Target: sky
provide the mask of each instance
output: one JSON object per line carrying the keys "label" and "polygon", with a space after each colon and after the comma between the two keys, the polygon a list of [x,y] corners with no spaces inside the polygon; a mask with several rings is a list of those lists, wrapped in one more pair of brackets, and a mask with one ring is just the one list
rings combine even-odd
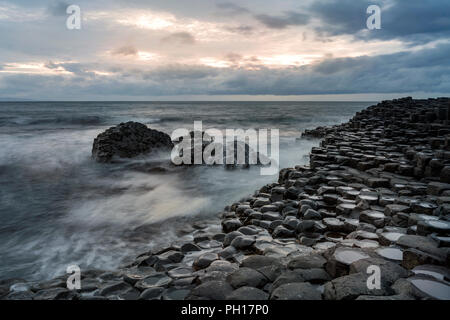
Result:
{"label": "sky", "polygon": [[[0,1],[0,98],[47,100],[337,100],[373,101],[411,95],[420,98],[450,95],[450,0],[247,0],[243,1],[189,0],[50,0],[46,1],[26,0]],[[81,10],[81,30],[69,30],[66,26],[67,15],[66,10],[69,5],[78,5]],[[381,29],[369,30],[366,25],[367,9],[371,4],[381,7]]]}

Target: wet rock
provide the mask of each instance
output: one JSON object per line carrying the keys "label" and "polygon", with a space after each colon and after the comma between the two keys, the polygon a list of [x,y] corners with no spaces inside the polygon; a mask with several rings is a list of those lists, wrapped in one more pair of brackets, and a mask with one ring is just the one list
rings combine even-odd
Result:
{"label": "wet rock", "polygon": [[103,296],[109,298],[114,298],[128,300],[138,299],[139,295],[140,295],[139,291],[134,288],[129,284],[125,282],[121,281],[115,281],[103,287],[96,295]]}
{"label": "wet rock", "polygon": [[420,265],[411,270],[414,274],[419,275],[425,275],[430,276],[438,280],[443,281],[450,281],[450,269],[441,266],[431,265]]}
{"label": "wet rock", "polygon": [[168,271],[168,274],[171,278],[176,279],[191,277],[192,275],[192,268],[186,267],[178,267]]}
{"label": "wet rock", "polygon": [[403,255],[402,266],[408,269],[412,269],[417,266],[425,264],[431,264],[444,265],[447,263],[446,258],[440,255],[436,255],[426,252],[411,248],[403,251]]}
{"label": "wet rock", "polygon": [[269,298],[269,294],[257,288],[244,286],[239,288],[235,290],[229,295],[225,298],[228,300],[268,300]]}
{"label": "wet rock", "polygon": [[242,226],[242,223],[237,219],[230,219],[228,220],[224,220],[222,223],[222,227],[224,232],[227,233],[234,231],[238,229]]}
{"label": "wet rock", "polygon": [[154,288],[149,288],[143,291],[140,295],[138,299],[141,300],[161,300],[163,291],[164,291],[164,288],[160,287],[152,287]]}
{"label": "wet rock", "polygon": [[367,210],[362,212],[359,218],[361,222],[364,222],[369,223],[373,225],[378,228],[382,228],[385,224],[386,219],[385,215],[381,212],[372,210]]}
{"label": "wet rock", "polygon": [[223,242],[223,246],[225,247],[229,246],[234,239],[239,236],[243,236],[243,234],[241,232],[237,231],[233,231],[227,234],[226,235]]}
{"label": "wet rock", "polygon": [[379,234],[379,240],[381,244],[387,246],[393,244],[395,244],[399,239],[399,238],[403,236],[404,234],[397,232],[384,232]]}
{"label": "wet rock", "polygon": [[420,235],[427,235],[431,233],[436,233],[440,235],[449,235],[450,233],[450,223],[449,221],[439,220],[429,220],[425,221],[420,221],[417,225],[417,233]]}
{"label": "wet rock", "polygon": [[402,262],[403,258],[403,251],[397,248],[384,248],[384,247],[376,250],[376,253],[383,258],[389,260],[397,262]]}
{"label": "wet rock", "polygon": [[12,292],[1,298],[1,299],[8,300],[33,300],[35,293],[34,293],[31,291],[15,291],[17,292]]}
{"label": "wet rock", "polygon": [[287,267],[290,269],[303,269],[322,268],[324,267],[327,261],[322,255],[316,254],[312,254],[310,255],[304,256],[300,256],[296,257],[288,262]]}
{"label": "wet rock", "polygon": [[150,276],[142,280],[138,281],[135,285],[135,287],[141,291],[143,291],[150,288],[159,287],[164,287],[169,285],[173,280],[169,277],[163,273],[159,273]]}
{"label": "wet rock", "polygon": [[328,230],[335,232],[340,232],[345,231],[345,223],[340,220],[336,218],[324,218],[322,221],[325,226],[326,226]]}
{"label": "wet rock", "polygon": [[308,209],[304,215],[303,218],[306,220],[318,220],[322,219],[322,217],[320,213],[315,210],[311,209]]}
{"label": "wet rock", "polygon": [[256,255],[252,255],[243,260],[241,266],[247,268],[251,268],[260,272],[273,281],[273,276],[280,274],[284,270],[284,266],[279,259],[272,257],[268,256]]}
{"label": "wet rock", "polygon": [[270,297],[271,300],[321,300],[322,298],[321,293],[312,285],[306,282],[301,283],[292,283],[284,284],[275,289],[272,293]]}
{"label": "wet rock", "polygon": [[196,270],[200,270],[206,268],[214,261],[219,259],[218,254],[214,253],[207,253],[200,255],[193,263],[193,268]]}
{"label": "wet rock", "polygon": [[450,285],[446,282],[438,280],[432,277],[419,276],[415,276],[407,279],[417,291],[429,298],[439,300],[450,300]]}
{"label": "wet rock", "polygon": [[280,238],[289,238],[294,236],[295,234],[293,230],[290,230],[281,225],[279,225],[274,229],[273,234],[272,232],[273,237]]}
{"label": "wet rock", "polygon": [[241,267],[236,271],[231,274],[227,277],[227,281],[235,288],[246,286],[250,287],[263,288],[268,281],[266,277],[262,274],[254,269],[250,268]]}
{"label": "wet rock", "polygon": [[439,255],[443,253],[437,247],[437,243],[429,238],[423,236],[411,235],[403,235],[398,239],[396,243],[400,246],[406,248],[411,248],[415,249],[432,254]]}
{"label": "wet rock", "polygon": [[400,278],[404,278],[408,277],[409,273],[408,271],[400,266],[396,263],[392,262],[379,258],[366,258],[368,259],[363,259],[353,262],[350,266],[350,274],[357,273],[367,273],[368,267],[374,265],[380,267],[380,275],[383,281],[390,285]]}
{"label": "wet rock", "polygon": [[255,239],[251,237],[247,236],[237,236],[239,237],[234,238],[230,245],[239,250],[245,250],[251,248],[251,246],[255,243]]}
{"label": "wet rock", "polygon": [[201,251],[201,248],[195,244],[191,243],[186,243],[181,246],[181,252],[185,254],[189,252],[200,251]]}
{"label": "wet rock", "polygon": [[160,263],[163,264],[174,263],[178,263],[182,261],[184,257],[184,254],[178,251],[173,250],[169,250],[171,251],[168,251],[158,255],[157,258],[158,258]]}
{"label": "wet rock", "polygon": [[401,212],[409,212],[410,210],[409,206],[402,205],[396,204],[390,204],[385,207],[384,214],[388,216],[393,216],[398,213]]}
{"label": "wet rock", "polygon": [[33,295],[33,300],[70,300],[74,299],[77,295],[74,291],[71,291],[67,289],[61,288],[52,288],[48,289],[40,290]]}
{"label": "wet rock", "polygon": [[[123,277],[124,281],[132,285],[134,285],[136,282],[156,273],[155,269],[151,267],[135,267],[125,271]],[[83,287],[85,286],[85,282],[83,279]]]}
{"label": "wet rock", "polygon": [[229,296],[233,291],[232,286],[228,283],[224,281],[209,281],[198,286],[192,290],[190,294],[187,298],[189,300],[196,300],[200,299],[205,300],[225,300],[227,296]]}
{"label": "wet rock", "polygon": [[98,162],[109,162],[116,156],[122,158],[131,158],[143,154],[158,150],[164,149],[168,150],[174,147],[169,135],[149,128],[143,124],[135,122],[126,122],[110,128],[97,136],[94,140],[92,151],[92,157]]}
{"label": "wet rock", "polygon": [[337,247],[334,251],[328,260],[326,264],[326,269],[329,274],[333,277],[338,277],[349,274],[350,269],[350,265],[358,260],[365,259],[369,258],[369,255],[360,249],[343,247]]}
{"label": "wet rock", "polygon": [[380,289],[368,289],[367,283],[368,275],[361,273],[354,273],[349,275],[343,276],[326,283],[324,287],[324,298],[327,300],[351,300],[355,299],[359,296],[363,295],[382,296],[393,294],[393,292],[382,280]]}
{"label": "wet rock", "polygon": [[412,211],[416,213],[423,214],[432,215],[434,211],[437,207],[435,204],[427,202],[414,202],[416,203],[412,203]]}
{"label": "wet rock", "polygon": [[165,300],[185,300],[186,297],[190,294],[190,290],[189,289],[185,289],[177,288],[172,287],[165,290],[164,291],[162,294],[162,299]]}

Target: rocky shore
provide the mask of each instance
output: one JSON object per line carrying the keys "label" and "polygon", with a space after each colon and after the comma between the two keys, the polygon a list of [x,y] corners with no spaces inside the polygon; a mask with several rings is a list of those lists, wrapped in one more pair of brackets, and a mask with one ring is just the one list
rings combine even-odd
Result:
{"label": "rocky shore", "polygon": [[[115,272],[98,270],[81,271],[81,290],[67,290],[66,284],[67,275],[42,283],[27,283],[19,278],[0,282],[0,298],[5,299],[156,299],[172,300],[191,299],[268,300],[302,299],[313,300],[373,300],[450,299],[450,132],[450,98],[419,100],[404,98],[380,103],[357,113],[348,123],[305,131],[302,138],[321,138],[321,145],[311,150],[309,166],[281,169],[278,182],[263,187],[252,195],[228,206],[220,214],[220,222],[197,222],[192,226],[191,241],[176,243],[139,254],[134,262]],[[374,266],[380,269],[380,283],[374,287],[367,284]]]}

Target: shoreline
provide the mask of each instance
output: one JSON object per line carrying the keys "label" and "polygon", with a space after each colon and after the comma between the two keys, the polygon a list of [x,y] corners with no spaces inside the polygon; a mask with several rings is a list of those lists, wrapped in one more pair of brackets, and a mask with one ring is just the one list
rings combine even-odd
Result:
{"label": "shoreline", "polygon": [[[202,221],[192,224],[192,241],[153,249],[138,256],[133,263],[113,272],[98,270],[81,271],[81,289],[72,291],[65,288],[68,274],[46,282],[26,283],[16,280],[6,280],[1,283],[0,299],[158,299],[171,300],[194,299],[249,299],[253,300],[276,299],[338,300],[343,299],[362,299],[366,300],[444,298],[448,299],[450,274],[449,266],[450,203],[450,98],[419,100],[404,98],[379,103],[358,113],[347,123],[305,131],[301,138],[322,138],[320,146],[311,150],[309,166],[280,169],[278,182],[264,186],[253,195],[227,206],[220,215],[221,226]],[[367,266],[377,265],[381,271],[381,287],[373,290],[367,287]],[[426,289],[430,286],[437,289],[430,292]]]}

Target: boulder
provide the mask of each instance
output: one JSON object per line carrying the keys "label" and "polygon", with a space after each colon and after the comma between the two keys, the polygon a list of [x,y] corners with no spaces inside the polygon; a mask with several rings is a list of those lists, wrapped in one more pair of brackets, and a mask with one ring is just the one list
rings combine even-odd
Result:
{"label": "boulder", "polygon": [[98,162],[111,162],[114,157],[125,158],[131,158],[154,151],[164,149],[168,150],[174,147],[169,135],[159,131],[148,128],[146,125],[135,122],[126,122],[110,128],[104,132],[99,134],[94,140],[92,151],[92,157]]}

